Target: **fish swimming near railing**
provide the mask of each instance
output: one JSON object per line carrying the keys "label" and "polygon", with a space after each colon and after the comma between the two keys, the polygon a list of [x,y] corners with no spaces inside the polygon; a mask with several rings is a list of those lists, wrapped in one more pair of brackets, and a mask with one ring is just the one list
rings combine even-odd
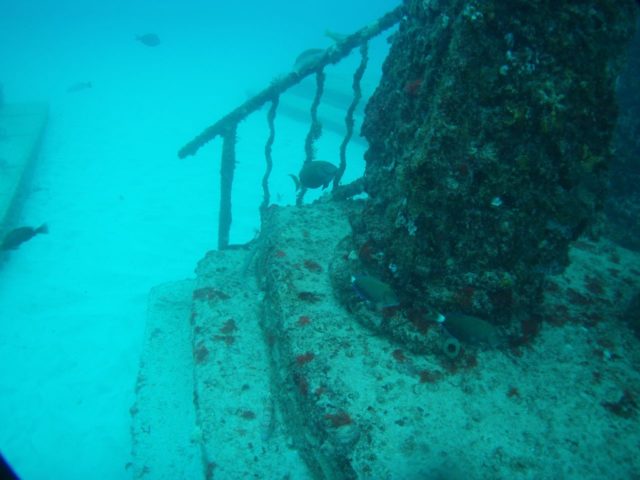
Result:
{"label": "fish swimming near railing", "polygon": [[338,168],[329,162],[318,160],[308,162],[304,163],[298,177],[292,174],[288,174],[293,180],[296,185],[296,190],[300,190],[302,188],[312,189],[321,187],[325,189],[337,174]]}
{"label": "fish swimming near railing", "polygon": [[31,239],[38,234],[48,234],[48,228],[46,224],[44,224],[37,228],[29,227],[28,226],[16,228],[8,232],[5,236],[0,247],[0,250],[17,250],[21,244]]}
{"label": "fish swimming near railing", "polygon": [[294,70],[299,71],[306,67],[312,63],[318,61],[325,53],[325,49],[315,48],[310,48],[300,53],[296,58],[294,64]]}

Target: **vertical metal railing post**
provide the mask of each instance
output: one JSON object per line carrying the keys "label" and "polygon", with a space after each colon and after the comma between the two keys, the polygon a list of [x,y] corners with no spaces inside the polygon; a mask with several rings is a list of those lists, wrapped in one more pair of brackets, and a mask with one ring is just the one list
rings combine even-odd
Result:
{"label": "vertical metal railing post", "polygon": [[[310,128],[305,141],[305,158],[304,163],[310,162],[314,159],[315,153],[315,143],[322,133],[322,127],[317,114],[318,109],[324,89],[324,85],[326,76],[322,68],[316,72],[316,90],[312,105],[310,110],[311,122]],[[301,187],[296,200],[296,205],[302,205],[303,198],[307,188]]]}
{"label": "vertical metal railing post", "polygon": [[228,247],[229,243],[229,237],[232,220],[232,209],[231,205],[232,195],[232,189],[235,167],[235,145],[237,141],[237,123],[227,129],[223,135],[223,144],[220,173],[220,193],[218,243],[218,249],[222,250]]}
{"label": "vertical metal railing post", "polygon": [[368,60],[368,43],[364,42],[360,47],[361,61],[353,76],[352,88],[354,93],[352,101],[347,111],[345,118],[346,131],[345,136],[340,146],[340,163],[333,184],[333,190],[334,192],[337,188],[346,168],[346,151],[348,144],[352,138],[354,126],[354,114],[358,104],[362,96],[361,81],[367,66]]}
{"label": "vertical metal railing post", "polygon": [[[334,196],[338,195],[337,188],[346,167],[346,149],[353,133],[354,124],[353,115],[361,96],[360,82],[367,64],[367,41],[395,25],[407,14],[405,8],[402,4],[384,15],[374,22],[347,36],[327,49],[313,61],[299,69],[277,78],[267,87],[205,129],[182,147],[178,152],[179,159],[195,155],[199,149],[218,136],[223,137],[222,161],[220,170],[221,184],[218,241],[218,249],[228,248],[232,215],[231,205],[232,197],[232,188],[235,166],[235,145],[237,141],[237,125],[268,102],[272,101],[268,116],[270,134],[265,147],[266,170],[262,180],[262,184],[264,197],[260,207],[260,212],[263,216],[270,203],[269,178],[273,166],[271,151],[275,136],[274,120],[279,101],[279,96],[308,76],[316,73],[316,92],[311,109],[311,126],[305,142],[305,162],[313,161],[315,142],[321,135],[322,127],[317,117],[317,111],[323,92],[325,79],[324,68],[330,64],[336,64],[344,58],[355,48],[360,46],[361,62],[354,75],[353,85],[354,97],[347,113],[345,120],[347,131],[340,148],[340,163],[333,187]],[[302,188],[296,197],[296,204],[301,206],[306,189]],[[356,188],[341,188],[340,195],[345,198],[349,192],[355,192]]]}
{"label": "vertical metal railing post", "polygon": [[265,145],[265,156],[266,168],[262,180],[263,196],[263,200],[260,207],[260,214],[263,219],[270,202],[269,179],[273,167],[272,152],[272,148],[275,138],[275,122],[274,122],[276,113],[279,103],[279,96],[275,96],[271,104],[267,117],[269,129],[269,136]]}

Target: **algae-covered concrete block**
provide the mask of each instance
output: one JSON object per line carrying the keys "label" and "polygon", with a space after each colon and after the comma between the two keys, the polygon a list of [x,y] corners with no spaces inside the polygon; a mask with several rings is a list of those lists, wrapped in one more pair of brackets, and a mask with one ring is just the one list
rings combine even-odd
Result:
{"label": "algae-covered concrete block", "polygon": [[48,116],[48,105],[43,103],[31,103],[29,104],[4,104],[0,109],[0,234],[6,231],[13,217],[17,214],[25,191],[25,186],[29,183],[31,172],[35,165]]}

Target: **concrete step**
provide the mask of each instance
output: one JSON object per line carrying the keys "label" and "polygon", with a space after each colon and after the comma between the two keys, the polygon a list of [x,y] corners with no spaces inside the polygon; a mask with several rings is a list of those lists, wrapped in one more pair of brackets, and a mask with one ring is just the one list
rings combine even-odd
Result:
{"label": "concrete step", "polygon": [[194,281],[187,280],[165,284],[157,287],[150,291],[146,332],[136,389],[136,400],[131,409],[132,421],[132,469],[134,478],[159,480],[194,479],[204,478],[200,430],[197,424],[193,398],[194,386],[191,329],[189,320],[191,313],[191,303]]}
{"label": "concrete step", "polygon": [[304,463],[292,445],[276,405],[276,395],[272,390],[270,354],[268,344],[272,340],[265,337],[260,324],[260,303],[263,296],[257,287],[255,278],[246,267],[251,262],[251,252],[226,250],[222,252],[209,252],[198,266],[197,286],[193,293],[193,350],[195,370],[195,401],[202,433],[202,442],[206,468],[206,478],[234,479],[293,478],[302,480],[311,478]]}
{"label": "concrete step", "polygon": [[[134,419],[135,471],[138,477],[228,479],[272,478],[349,480],[357,478],[383,480],[414,478],[472,479],[497,478],[521,479],[577,476],[584,478],[628,478],[637,468],[633,446],[640,442],[640,433],[628,422],[636,413],[632,386],[640,382],[637,364],[640,345],[617,316],[616,304],[624,305],[639,283],[638,255],[612,245],[583,243],[572,248],[572,267],[554,281],[541,312],[546,322],[531,344],[506,344],[497,349],[471,344],[463,344],[464,354],[452,360],[439,347],[416,353],[409,341],[390,335],[376,323],[402,322],[417,335],[444,335],[438,324],[414,322],[401,311],[391,313],[373,309],[359,300],[349,283],[347,273],[364,273],[349,240],[349,216],[359,214],[353,203],[320,202],[300,207],[270,208],[263,220],[261,236],[251,250],[210,251],[198,265],[196,281],[163,287],[152,296],[148,334]],[[617,465],[617,474],[606,476],[610,465]],[[580,440],[579,450],[567,438]]]}

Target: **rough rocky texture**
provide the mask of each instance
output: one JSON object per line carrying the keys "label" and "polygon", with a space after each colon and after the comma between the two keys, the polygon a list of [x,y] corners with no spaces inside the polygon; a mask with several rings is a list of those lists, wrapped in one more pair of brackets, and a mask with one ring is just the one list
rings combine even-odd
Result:
{"label": "rough rocky texture", "polygon": [[632,33],[637,6],[631,0],[569,1],[432,1],[405,1],[409,12],[394,39],[380,85],[367,107],[363,132],[371,146],[366,156],[366,190],[371,197],[364,215],[352,219],[361,260],[368,265],[368,273],[385,278],[413,307],[479,315],[497,324],[509,323],[515,314],[530,314],[539,303],[544,275],[562,270],[568,264],[568,245],[584,231],[603,204],[612,133],[616,117],[614,82],[621,56]]}
{"label": "rough rocky texture", "polygon": [[638,472],[640,344],[615,313],[624,309],[640,282],[639,255],[605,242],[580,242],[571,248],[571,267],[550,282],[542,309],[549,322],[524,328],[528,336],[513,339],[509,347],[499,350],[464,344],[462,355],[452,362],[438,349],[412,349],[405,336],[412,335],[414,345],[428,346],[444,334],[434,321],[401,321],[402,311],[389,316],[366,305],[340,277],[344,271],[359,268],[359,259],[344,247],[351,234],[345,213],[358,205],[329,203],[270,209],[265,216],[260,237],[251,250],[209,252],[197,267],[197,279],[154,291],[134,410],[134,474],[136,478],[376,479],[519,480],[551,478],[630,479]]}
{"label": "rough rocky texture", "polygon": [[640,195],[640,32],[638,28],[629,48],[626,67],[619,79],[617,91],[620,112],[614,138],[614,157],[611,170],[611,187],[605,210],[607,215],[607,220],[605,233],[610,237],[625,247],[640,250]]}
{"label": "rough rocky texture", "polygon": [[246,250],[210,251],[197,267],[198,280],[193,295],[191,322],[193,330],[192,342],[194,369],[194,401],[198,420],[204,477],[207,480],[222,478],[260,479],[265,477],[276,478],[309,478],[307,470],[296,450],[291,448],[276,412],[277,392],[272,391],[269,351],[260,322],[260,301],[262,297],[252,271],[247,270],[251,258]]}

